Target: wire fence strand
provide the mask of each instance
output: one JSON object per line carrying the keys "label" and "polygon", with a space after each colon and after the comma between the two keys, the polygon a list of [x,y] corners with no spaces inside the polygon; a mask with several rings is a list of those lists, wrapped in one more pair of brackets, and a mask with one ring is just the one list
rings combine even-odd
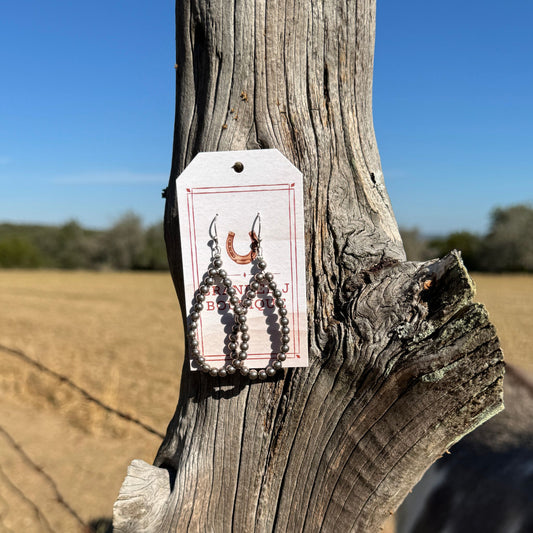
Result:
{"label": "wire fence strand", "polygon": [[11,480],[0,465],[0,476],[9,487],[15,492],[31,507],[35,514],[40,524],[46,528],[50,533],[54,533],[54,530],[39,507],[17,486]]}
{"label": "wire fence strand", "polygon": [[136,425],[146,431],[163,439],[165,435],[160,432],[148,424],[129,414],[109,406],[75,383],[68,377],[51,369],[42,363],[33,359],[21,350],[13,348],[0,344],[0,350],[18,358],[42,372],[65,384],[83,396],[88,401],[94,404],[108,412],[113,414],[131,423]]}
{"label": "wire fence strand", "polygon": [[39,465],[33,461],[22,447],[8,432],[4,427],[0,425],[0,432],[6,439],[13,449],[15,449],[27,465],[28,465],[35,471],[44,478],[54,493],[56,501],[66,509],[83,527],[88,527],[77,513],[67,502],[59,490],[57,485],[53,478]]}

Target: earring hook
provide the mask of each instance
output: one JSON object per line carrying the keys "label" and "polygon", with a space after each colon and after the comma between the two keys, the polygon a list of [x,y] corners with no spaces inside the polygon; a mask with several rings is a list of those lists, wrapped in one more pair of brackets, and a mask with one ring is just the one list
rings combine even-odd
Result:
{"label": "earring hook", "polygon": [[[261,237],[261,216],[260,212],[258,212],[255,218],[252,226],[252,230],[251,234],[256,236],[256,248],[257,256],[260,257],[262,256]],[[253,232],[257,223],[258,227],[258,228],[257,232]]]}
{"label": "earring hook", "polygon": [[215,254],[220,254],[221,252],[219,245],[217,229],[216,222],[218,216],[218,212],[213,219],[209,227],[209,235],[212,240],[213,244],[212,245],[212,253]]}
{"label": "earring hook", "polygon": [[210,237],[213,241],[218,242],[218,236],[217,232],[216,221],[218,216],[218,212],[213,219],[209,227],[209,235]]}
{"label": "earring hook", "polygon": [[261,217],[260,212],[258,212],[254,220],[252,227],[252,233],[254,233],[254,230],[257,222],[258,225],[258,230],[256,233],[258,243],[262,242],[261,241]]}

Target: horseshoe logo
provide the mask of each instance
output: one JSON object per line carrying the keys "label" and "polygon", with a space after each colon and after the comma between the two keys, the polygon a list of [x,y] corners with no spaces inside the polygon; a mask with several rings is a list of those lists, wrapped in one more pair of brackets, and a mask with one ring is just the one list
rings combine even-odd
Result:
{"label": "horseshoe logo", "polygon": [[226,249],[229,256],[235,263],[242,265],[251,263],[257,256],[258,239],[255,232],[249,232],[249,235],[252,242],[250,248],[252,249],[245,255],[241,255],[237,253],[234,249],[233,245],[235,233],[230,231],[228,234],[226,241]]}

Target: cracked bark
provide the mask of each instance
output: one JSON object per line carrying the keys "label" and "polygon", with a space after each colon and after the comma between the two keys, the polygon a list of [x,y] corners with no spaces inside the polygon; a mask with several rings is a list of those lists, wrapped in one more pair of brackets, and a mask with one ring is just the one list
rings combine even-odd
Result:
{"label": "cracked bark", "polygon": [[304,173],[307,285],[310,364],[306,369],[290,370],[265,383],[252,383],[239,376],[221,379],[191,372],[185,362],[178,405],[153,466],[134,460],[114,508],[116,532],[225,531],[376,531],[434,460],[456,441],[502,408],[503,360],[496,334],[483,307],[472,302],[474,289],[457,253],[426,263],[407,263],[383,179],[372,121],[372,78],[375,25],[375,1],[247,0],[177,1],[177,90],[173,163],[166,197],[165,232],[169,261],[180,304],[184,311],[175,180],[195,154],[201,151],[277,148]]}

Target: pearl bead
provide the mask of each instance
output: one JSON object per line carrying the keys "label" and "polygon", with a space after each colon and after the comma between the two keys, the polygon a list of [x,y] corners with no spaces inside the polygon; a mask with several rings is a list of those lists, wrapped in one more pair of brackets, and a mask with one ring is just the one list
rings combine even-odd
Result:
{"label": "pearl bead", "polygon": [[201,367],[201,370],[204,372],[209,372],[209,371],[211,367],[207,364],[203,364]]}
{"label": "pearl bead", "polygon": [[203,294],[199,293],[196,296],[196,301],[199,302],[203,302],[205,300],[205,296]]}
{"label": "pearl bead", "polygon": [[244,361],[238,360],[240,359],[236,359],[232,361],[232,365],[237,369],[243,366]]}
{"label": "pearl bead", "polygon": [[213,285],[214,281],[214,278],[210,277],[206,277],[204,281],[206,285]]}
{"label": "pearl bead", "polygon": [[209,370],[209,374],[214,377],[218,376],[218,369],[216,368],[212,368]]}
{"label": "pearl bead", "polygon": [[285,308],[281,308],[278,310],[278,314],[281,316],[286,316],[287,314],[287,309]]}
{"label": "pearl bead", "polygon": [[287,335],[282,335],[281,340],[282,343],[285,344],[290,342],[290,337]]}
{"label": "pearl bead", "polygon": [[289,324],[289,320],[285,317],[281,317],[283,318],[280,318],[280,322],[283,326],[287,326]]}
{"label": "pearl bead", "polygon": [[248,343],[244,342],[242,342],[240,346],[241,350],[245,350],[244,351],[248,350],[249,346]]}
{"label": "pearl bead", "polygon": [[226,289],[226,294],[230,296],[234,296],[236,294],[236,290],[232,287],[230,287]]}
{"label": "pearl bead", "polygon": [[248,375],[251,380],[253,380],[257,379],[258,375],[258,374],[257,370],[253,369],[250,369]]}
{"label": "pearl bead", "polygon": [[265,275],[261,272],[255,274],[255,279],[260,282],[264,280],[265,279]]}
{"label": "pearl bead", "polygon": [[228,278],[224,278],[223,280],[223,284],[227,287],[231,287],[232,285],[232,283],[230,279]]}
{"label": "pearl bead", "polygon": [[249,341],[250,337],[250,335],[246,333],[243,333],[241,336],[241,340],[245,342]]}
{"label": "pearl bead", "polygon": [[271,366],[267,366],[265,370],[267,375],[270,377],[274,376],[276,374],[276,370]]}
{"label": "pearl bead", "polygon": [[224,368],[222,368],[218,370],[218,376],[223,378],[226,377],[227,373],[226,369]]}
{"label": "pearl bead", "polygon": [[191,313],[191,318],[193,321],[197,321],[199,319],[200,315],[198,312],[195,312]]}
{"label": "pearl bead", "polygon": [[[242,323],[246,322],[247,318],[245,315],[241,315],[238,317],[238,321],[242,324]],[[242,332],[242,329],[241,330]]]}
{"label": "pearl bead", "polygon": [[228,349],[233,352],[234,351],[236,350],[237,346],[235,342],[232,342],[228,343]]}
{"label": "pearl bead", "polygon": [[288,335],[290,332],[290,328],[286,326],[285,326],[281,328],[281,333],[284,335]]}
{"label": "pearl bead", "polygon": [[266,268],[267,264],[264,260],[260,260],[259,262],[258,260],[258,267],[262,270],[264,270]]}
{"label": "pearl bead", "polygon": [[204,364],[205,362],[205,358],[201,356],[198,356],[197,359],[198,364]]}
{"label": "pearl bead", "polygon": [[196,338],[196,331],[192,330],[190,331],[188,331],[187,336],[190,338]]}
{"label": "pearl bead", "polygon": [[240,351],[238,355],[239,360],[245,360],[247,357],[247,352],[245,351]]}
{"label": "pearl bead", "polygon": [[220,268],[222,265],[222,261],[218,258],[213,261],[214,268],[215,267]]}
{"label": "pearl bead", "polygon": [[229,365],[226,368],[227,373],[230,375],[231,375],[235,374],[236,370],[235,366]]}
{"label": "pearl bead", "polygon": [[191,352],[194,357],[200,357],[200,352],[197,348],[193,348]]}
{"label": "pearl bead", "polygon": [[244,333],[245,332],[247,332],[249,328],[248,327],[246,324],[242,323],[240,325],[240,331]]}
{"label": "pearl bead", "polygon": [[267,374],[265,370],[263,369],[259,371],[258,374],[259,379],[264,380],[267,378]]}
{"label": "pearl bead", "polygon": [[194,308],[196,312],[201,312],[199,311],[203,310],[203,306],[204,307],[202,303],[196,303],[194,307]]}
{"label": "pearl bead", "polygon": [[280,349],[281,352],[286,353],[290,350],[288,349],[290,349],[288,344],[283,344]]}
{"label": "pearl bead", "polygon": [[284,307],[285,303],[283,299],[279,298],[275,301],[276,306],[281,308]]}
{"label": "pearl bead", "polygon": [[240,373],[244,376],[246,376],[248,375],[250,371],[248,367],[242,366],[240,369]]}
{"label": "pearl bead", "polygon": [[273,274],[269,272],[265,273],[265,279],[269,282],[271,282],[273,279]]}
{"label": "pearl bead", "polygon": [[250,287],[256,292],[259,287],[259,283],[255,280],[250,283]]}
{"label": "pearl bead", "polygon": [[203,294],[207,294],[209,291],[209,287],[205,285],[200,285],[200,292]]}
{"label": "pearl bead", "polygon": [[210,268],[208,272],[210,276],[216,276],[219,272],[219,270],[215,268]]}
{"label": "pearl bead", "polygon": [[236,296],[232,296],[230,299],[230,303],[233,305],[237,305],[239,302],[239,298]]}
{"label": "pearl bead", "polygon": [[277,285],[275,281],[270,281],[268,285],[271,290],[275,290],[277,287]]}
{"label": "pearl bead", "polygon": [[188,327],[189,327],[190,330],[195,330],[197,329],[197,325],[196,321],[191,321]]}
{"label": "pearl bead", "polygon": [[196,339],[194,339],[190,341],[190,346],[194,348],[196,348],[199,344],[198,340]]}
{"label": "pearl bead", "polygon": [[277,356],[277,360],[280,361],[285,361],[286,359],[286,354],[284,353],[279,353]]}
{"label": "pearl bead", "polygon": [[274,297],[275,298],[281,298],[282,296],[282,292],[278,289],[274,289],[276,290],[273,290],[272,294]]}
{"label": "pearl bead", "polygon": [[218,273],[221,278],[225,278],[227,277],[227,273],[224,269],[220,269]]}
{"label": "pearl bead", "polygon": [[243,302],[243,306],[246,307],[250,307],[252,303],[252,300],[248,298],[246,298]]}
{"label": "pearl bead", "polygon": [[[247,295],[248,299],[252,299],[256,297],[256,292],[252,290],[249,290],[247,293]],[[251,301],[250,304],[251,306]]]}
{"label": "pearl bead", "polygon": [[272,366],[275,371],[281,369],[282,367],[282,363],[278,360],[277,360],[272,363]]}

